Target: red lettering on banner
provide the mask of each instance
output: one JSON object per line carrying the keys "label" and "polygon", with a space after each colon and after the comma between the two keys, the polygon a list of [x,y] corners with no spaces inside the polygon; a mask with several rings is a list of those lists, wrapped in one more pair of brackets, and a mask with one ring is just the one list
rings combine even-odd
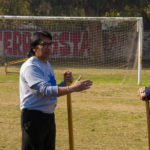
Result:
{"label": "red lettering on banner", "polygon": [[82,42],[80,54],[81,52],[82,56],[85,51],[87,48],[88,54],[89,55],[90,55],[90,51],[88,38],[88,34],[86,33],[84,33]]}
{"label": "red lettering on banner", "polygon": [[11,32],[5,32],[4,35],[4,53],[7,54],[12,55],[12,48],[9,48],[11,44],[9,40],[10,40],[12,36]]}
{"label": "red lettering on banner", "polygon": [[74,46],[73,47],[73,52],[74,56],[77,56],[78,54],[78,44],[80,41],[80,33],[71,33],[71,41],[72,41]]}
{"label": "red lettering on banner", "polygon": [[31,33],[27,32],[24,32],[23,35],[23,55],[26,56],[28,51],[29,51],[29,49],[31,41]]}
{"label": "red lettering on banner", "polygon": [[13,53],[14,55],[18,55],[21,56],[21,52],[20,48],[21,44],[21,33],[17,32],[14,32],[13,35]]}
{"label": "red lettering on banner", "polygon": [[65,43],[65,42],[69,40],[69,33],[63,32],[65,33],[60,34],[60,38],[59,36],[60,40],[60,42],[63,46],[64,44],[64,47],[60,47],[60,51],[61,55],[63,55],[64,56],[69,54],[70,52],[70,48],[69,44]]}
{"label": "red lettering on banner", "polygon": [[53,44],[53,54],[56,55],[57,55],[58,51],[58,36],[59,35],[55,34],[53,36],[54,41]]}

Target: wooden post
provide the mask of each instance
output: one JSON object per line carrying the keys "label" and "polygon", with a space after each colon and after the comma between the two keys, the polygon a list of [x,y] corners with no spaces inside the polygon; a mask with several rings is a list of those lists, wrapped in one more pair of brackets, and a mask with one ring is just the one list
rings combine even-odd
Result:
{"label": "wooden post", "polygon": [[148,142],[149,150],[150,150],[150,113],[149,102],[150,101],[146,100],[146,113],[147,119],[147,123],[148,137]]}
{"label": "wooden post", "polygon": [[[69,139],[69,145],[70,149],[68,150],[74,150],[74,141],[73,132],[73,128],[72,113],[72,107],[71,98],[71,94],[67,94],[67,105],[68,119],[68,125]],[[71,83],[67,83],[67,86],[71,85]]]}

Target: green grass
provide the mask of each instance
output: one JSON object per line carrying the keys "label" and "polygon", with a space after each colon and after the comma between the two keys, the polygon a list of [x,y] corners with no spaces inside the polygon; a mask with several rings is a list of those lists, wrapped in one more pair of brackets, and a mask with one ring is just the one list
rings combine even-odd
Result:
{"label": "green grass", "polygon": [[0,82],[12,82],[10,81],[14,82],[18,82],[19,78],[19,75],[17,75],[11,74],[13,75],[7,74],[9,75],[1,75],[0,78]]}
{"label": "green grass", "polygon": [[[91,79],[94,83],[90,90],[71,94],[72,96],[73,123],[74,135],[75,150],[148,150],[147,133],[147,129],[145,107],[145,102],[139,100],[137,95],[137,91],[139,87],[137,84],[137,72],[128,70],[106,70],[90,69],[86,70],[76,69],[70,68],[74,75],[75,80],[81,73],[83,79]],[[4,68],[1,68],[0,77],[0,146],[0,150],[20,150],[21,144],[20,112],[19,103],[20,103],[19,96],[19,81],[18,83],[19,75],[17,74],[9,74],[6,76],[4,72]],[[69,150],[68,136],[67,117],[67,111],[66,96],[58,97],[58,104],[55,111],[56,117],[57,132],[56,143],[56,150]],[[150,85],[150,70],[142,70],[142,86],[146,86]],[[60,69],[56,68],[55,71],[57,81],[60,82],[63,78],[63,73],[65,69]],[[8,68],[9,70],[14,71],[19,71],[19,68]]]}
{"label": "green grass", "polygon": [[[55,75],[58,83],[62,81],[63,79],[63,72],[69,70],[73,72],[74,78],[75,79],[77,79],[79,75],[81,75],[83,80],[88,79],[92,80],[95,83],[100,83],[111,84],[109,83],[116,84],[126,83],[129,84],[137,84],[137,72],[136,70],[132,70],[112,69],[93,69],[91,72],[91,69],[79,69],[69,68],[71,69],[65,68],[56,68],[56,70],[54,66]],[[9,73],[6,75],[5,75],[3,66],[2,68],[1,66],[1,70],[3,70],[3,72],[0,76],[0,81],[13,81],[17,82],[19,79],[19,67],[11,67],[9,66],[7,70]],[[150,82],[150,78],[149,77],[148,72],[146,69],[143,74],[145,75],[143,76],[142,74],[143,84],[148,81]],[[18,73],[17,75],[16,73],[17,71]],[[15,73],[13,73],[14,71]]]}

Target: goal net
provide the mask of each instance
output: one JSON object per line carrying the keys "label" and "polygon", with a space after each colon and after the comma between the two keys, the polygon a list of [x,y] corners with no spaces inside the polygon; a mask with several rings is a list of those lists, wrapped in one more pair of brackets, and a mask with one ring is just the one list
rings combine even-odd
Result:
{"label": "goal net", "polygon": [[[80,74],[80,70],[88,72],[92,74],[91,76],[95,76],[100,73],[101,75],[106,72],[109,77],[108,79],[104,74],[107,80],[111,80],[116,71],[120,72],[120,74],[114,76],[114,82],[121,82],[125,80],[127,74],[130,75],[130,70],[135,70],[135,75],[137,75],[138,57],[138,53],[139,47],[140,33],[142,26],[139,26],[141,22],[141,18],[113,18],[109,17],[105,18],[97,17],[99,18],[91,17],[53,17],[11,16],[0,16],[0,61],[2,66],[4,63],[17,64],[18,59],[26,58],[29,50],[30,44],[30,39],[34,31],[47,30],[52,34],[53,38],[53,52],[50,61],[54,69],[63,68],[68,69],[75,70]],[[101,82],[101,80],[97,78],[97,82]]]}

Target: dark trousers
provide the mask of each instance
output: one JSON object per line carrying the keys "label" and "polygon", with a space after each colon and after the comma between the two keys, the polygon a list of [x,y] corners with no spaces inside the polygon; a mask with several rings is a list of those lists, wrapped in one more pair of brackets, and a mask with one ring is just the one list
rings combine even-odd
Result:
{"label": "dark trousers", "polygon": [[55,121],[55,117],[54,113],[52,114],[47,114],[40,112],[40,111],[23,109],[21,115],[21,119],[22,137],[22,150],[55,150],[55,146],[56,130]]}

